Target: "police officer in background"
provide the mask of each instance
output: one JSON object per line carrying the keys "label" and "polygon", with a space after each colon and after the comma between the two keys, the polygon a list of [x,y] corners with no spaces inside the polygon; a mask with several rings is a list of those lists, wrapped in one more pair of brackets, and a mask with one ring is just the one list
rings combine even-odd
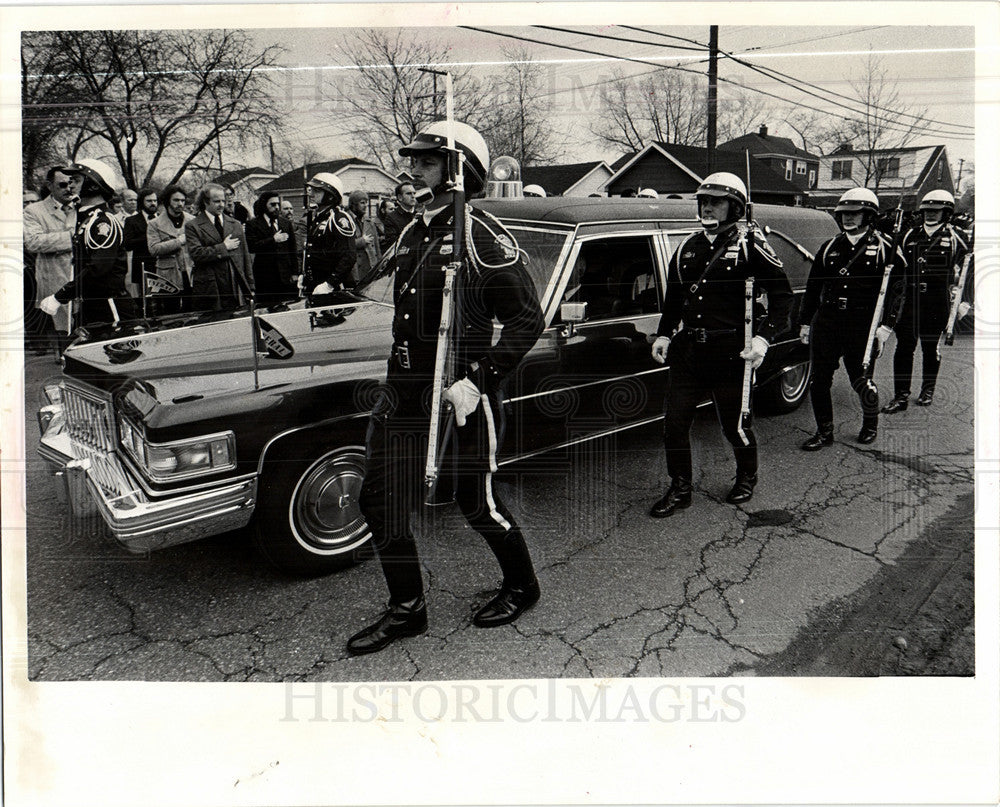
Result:
{"label": "police officer in background", "polygon": [[344,190],[340,179],[333,174],[324,172],[316,175],[307,182],[311,199],[317,206],[310,231],[307,235],[304,288],[314,295],[328,294],[336,290],[345,288],[351,282],[351,273],[357,258],[356,247],[354,241],[358,234],[358,228],[350,212],[340,206],[344,197]]}
{"label": "police officer in background", "polygon": [[[350,654],[377,652],[402,637],[419,635],[428,627],[418,551],[410,528],[410,511],[421,504],[429,426],[429,402],[433,388],[445,266],[455,259],[454,200],[446,149],[448,124],[440,121],[428,127],[398,153],[411,158],[410,173],[416,182],[434,195],[400,235],[395,258],[393,344],[384,391],[372,411],[367,438],[367,469],[359,503],[370,527],[389,590],[389,607],[380,619],[348,640]],[[457,334],[455,381],[443,394],[454,407],[457,441],[456,499],[468,523],[481,534],[496,557],[504,579],[496,595],[473,615],[473,624],[485,628],[511,623],[538,600],[540,593],[527,546],[518,526],[492,485],[500,439],[503,433],[502,384],[541,335],[545,323],[535,291],[524,269],[515,239],[496,219],[466,207],[466,247],[459,272],[457,305],[460,327]],[[471,195],[483,189],[490,161],[486,144],[475,128],[453,122],[455,147],[465,154],[465,189]],[[502,324],[499,340],[493,345],[493,320]]]}
{"label": "police officer in background", "polygon": [[74,327],[99,322],[112,322],[133,317],[136,313],[126,289],[127,264],[123,226],[120,219],[110,211],[110,203],[115,195],[115,177],[111,168],[98,160],[83,159],[66,169],[82,176],[75,236],[77,246],[74,252],[73,278],[54,293],[41,301],[39,307],[53,317],[63,305],[71,305],[75,298],[81,300]]}
{"label": "police officer in background", "polygon": [[917,210],[922,219],[902,239],[901,250],[907,261],[908,268],[902,312],[895,328],[897,341],[893,359],[894,381],[894,399],[881,410],[889,414],[905,411],[908,406],[915,349],[919,339],[922,352],[922,382],[920,394],[914,403],[920,406],[928,406],[932,403],[940,362],[940,340],[947,325],[952,294],[957,292],[957,272],[969,248],[965,235],[951,225],[950,218],[954,210],[954,197],[946,190],[936,190],[926,193]]}
{"label": "police officer in background", "polygon": [[[737,505],[751,499],[757,480],[758,459],[755,435],[741,415],[745,363],[748,359],[755,370],[762,362],[772,338],[787,327],[792,293],[781,263],[760,232],[755,231],[751,240],[737,225],[748,204],[746,187],[736,175],[721,171],[706,178],[696,191],[699,215],[703,230],[686,238],[674,252],[669,265],[664,307],[652,349],[653,360],[661,364],[671,359],[665,403],[664,441],[670,485],[663,497],[653,505],[649,515],[660,519],[692,504],[692,466],[689,434],[697,405],[709,395],[714,402],[723,432],[733,448],[736,461],[736,481],[726,500]],[[749,352],[744,346],[745,279],[755,277],[755,296],[761,291],[767,291],[768,312],[753,338]]]}
{"label": "police officer in background", "polygon": [[894,254],[892,241],[873,226],[880,206],[876,195],[866,188],[854,188],[844,193],[835,208],[834,216],[842,232],[822,245],[816,255],[807,283],[800,311],[800,340],[812,346],[811,400],[818,431],[800,447],[807,451],[817,451],[833,443],[832,380],[841,358],[853,388],[859,397],[863,413],[862,426],[857,439],[860,444],[869,444],[876,440],[879,408],[878,391],[873,379],[875,355],[871,360],[867,373],[863,369],[864,356],[885,269],[891,263],[891,274],[873,351],[877,357],[892,331],[900,312],[905,261],[897,249]]}

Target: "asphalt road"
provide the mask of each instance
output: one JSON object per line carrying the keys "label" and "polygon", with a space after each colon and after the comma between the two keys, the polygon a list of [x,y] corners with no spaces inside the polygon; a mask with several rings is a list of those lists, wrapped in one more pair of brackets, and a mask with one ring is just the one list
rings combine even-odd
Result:
{"label": "asphalt road", "polygon": [[[279,576],[261,563],[242,531],[144,556],[131,556],[111,542],[97,524],[73,525],[36,453],[34,414],[42,379],[59,371],[50,358],[28,358],[26,367],[27,671],[31,680],[266,681],[345,681],[647,676],[973,674],[972,581],[974,434],[972,342],[966,338],[947,350],[934,406],[883,417],[878,441],[867,447],[855,443],[861,412],[842,371],[835,382],[836,444],[814,455],[797,447],[814,429],[809,403],[788,416],[757,419],[762,478],[752,501],[739,508],[723,503],[733,476],[731,454],[709,409],[695,422],[695,499],[693,507],[661,522],[647,518],[648,506],[663,493],[665,468],[658,426],[639,430],[510,470],[500,482],[531,546],[543,591],[542,601],[515,625],[485,631],[471,627],[470,615],[498,582],[493,556],[452,507],[424,514],[418,533],[427,584],[430,631],[370,657],[350,658],[343,647],[347,637],[378,615],[386,595],[378,565],[372,560],[327,578],[300,580]],[[891,390],[890,361],[882,359],[875,376],[884,395]]]}

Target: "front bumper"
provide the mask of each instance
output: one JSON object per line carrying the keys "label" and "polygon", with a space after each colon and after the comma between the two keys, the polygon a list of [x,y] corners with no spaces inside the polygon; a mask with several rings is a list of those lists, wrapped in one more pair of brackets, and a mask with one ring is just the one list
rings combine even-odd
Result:
{"label": "front bumper", "polygon": [[246,526],[252,515],[256,500],[257,478],[223,482],[213,487],[155,498],[145,492],[132,473],[113,452],[103,452],[85,448],[72,441],[57,418],[40,418],[42,433],[39,451],[57,482],[57,496],[70,507],[74,517],[84,518],[99,514],[107,525],[111,535],[129,551],[142,553],[200,539]]}

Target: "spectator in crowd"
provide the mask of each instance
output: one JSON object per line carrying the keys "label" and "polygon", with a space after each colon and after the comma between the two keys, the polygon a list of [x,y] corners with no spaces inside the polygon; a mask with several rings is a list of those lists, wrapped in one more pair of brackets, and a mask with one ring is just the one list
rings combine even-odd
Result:
{"label": "spectator in crowd", "polygon": [[186,244],[186,225],[195,218],[184,210],[188,196],[180,185],[170,185],[159,195],[163,210],[148,225],[147,236],[149,251],[155,260],[155,274],[178,290],[175,294],[166,289],[157,294],[156,306],[161,313],[174,313],[191,310],[192,263]]}
{"label": "spectator in crowd", "polygon": [[234,310],[239,306],[239,293],[243,284],[251,284],[250,259],[242,224],[224,212],[226,192],[222,185],[211,183],[203,187],[198,196],[198,215],[184,225],[188,252],[193,262],[192,291],[195,309]]}
{"label": "spectator in crowd", "polygon": [[281,202],[279,194],[272,191],[262,193],[254,204],[255,217],[248,222],[245,228],[248,249],[253,256],[253,271],[256,299],[260,305],[270,307],[297,297],[294,277],[297,273],[296,242],[293,223],[280,214]]}
{"label": "spectator in crowd", "polygon": [[142,285],[145,271],[155,271],[155,258],[151,257],[147,242],[147,227],[149,222],[157,216],[158,198],[155,190],[147,188],[141,192],[142,209],[124,220],[124,248],[129,254],[131,265],[127,287],[133,297],[141,298],[143,294]]}
{"label": "spectator in crowd", "polygon": [[[35,306],[61,288],[72,279],[72,239],[77,223],[76,203],[83,179],[66,166],[50,168],[46,175],[46,184],[49,194],[45,199],[27,205],[23,210],[24,249],[33,255],[36,281]],[[46,316],[39,324],[39,331],[50,333],[54,331],[69,332],[69,309],[61,306],[54,315]]]}
{"label": "spectator in crowd", "polygon": [[123,201],[120,195],[116,194],[107,202],[107,209],[109,214],[117,218],[120,223],[124,224],[125,215],[123,207]]}
{"label": "spectator in crowd", "polygon": [[294,221],[294,206],[290,200],[285,199],[281,201],[280,208],[280,214],[282,216],[290,221]]}
{"label": "spectator in crowd", "polygon": [[74,164],[70,169],[81,176],[76,236],[79,240],[79,262],[74,268],[73,278],[39,303],[39,307],[52,316],[78,302],[79,307],[71,327],[114,322],[133,317],[135,313],[132,299],[127,293],[125,286],[127,271],[122,224],[110,209],[110,203],[115,194],[115,175],[111,168],[99,160],[85,159]]}
{"label": "spectator in crowd", "polygon": [[230,185],[224,185],[225,197],[224,213],[236,219],[241,225],[245,225],[250,218],[250,214],[246,207],[240,202],[235,199],[235,189]]}
{"label": "spectator in crowd", "polygon": [[362,190],[356,190],[350,193],[348,206],[355,219],[359,231],[355,239],[355,245],[358,255],[353,272],[353,280],[355,284],[361,278],[367,275],[369,271],[378,261],[381,255],[379,244],[378,230],[368,210],[368,194]]}
{"label": "spectator in crowd", "polygon": [[303,263],[303,253],[305,246],[307,234],[306,231],[306,217],[304,213],[301,217],[296,217],[293,202],[288,199],[283,199],[281,203],[281,215],[291,222],[292,222],[296,245],[296,270],[295,274],[298,278],[301,275]]}
{"label": "spectator in crowd", "polygon": [[384,235],[380,248],[382,252],[395,243],[403,229],[414,217],[417,209],[416,202],[416,193],[414,185],[409,182],[402,182],[395,189],[396,202],[395,211],[389,212],[384,220],[385,228]]}
{"label": "spectator in crowd", "polygon": [[[34,307],[35,295],[37,288],[34,271],[34,255],[23,247],[23,304],[24,342],[26,350],[34,349],[37,354],[45,354],[44,339],[39,337],[39,327],[47,316]],[[22,208],[39,201],[38,193],[30,189],[24,189],[22,197]]]}
{"label": "spectator in crowd", "polygon": [[129,188],[122,191],[122,199],[123,209],[126,217],[132,216],[137,212],[139,203],[139,194],[135,191]]}

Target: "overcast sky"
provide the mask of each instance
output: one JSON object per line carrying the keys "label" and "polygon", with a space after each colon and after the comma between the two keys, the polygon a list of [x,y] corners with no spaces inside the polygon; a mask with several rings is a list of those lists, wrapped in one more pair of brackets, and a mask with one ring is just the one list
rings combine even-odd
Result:
{"label": "overcast sky", "polygon": [[[912,145],[945,143],[953,166],[974,158],[972,128],[974,111],[974,30],[970,27],[841,26],[831,27],[726,26],[720,23],[719,48],[753,63],[849,96],[851,79],[862,76],[870,52],[879,53],[904,102],[919,110],[926,109],[930,128],[945,130],[920,134]],[[620,152],[601,146],[589,132],[588,120],[600,113],[596,83],[608,78],[615,66],[635,75],[653,69],[649,66],[459,29],[424,28],[419,33],[446,46],[454,63],[480,65],[482,70],[493,70],[505,47],[523,47],[542,65],[556,126],[567,144],[563,162],[616,158]],[[336,109],[328,99],[317,110],[314,88],[320,82],[329,98],[349,88],[347,49],[351,28],[255,30],[261,42],[278,43],[287,49],[282,63],[301,69],[282,76],[285,93],[284,103],[292,129],[329,159],[352,154],[348,143],[330,134],[330,123]],[[607,24],[567,33],[528,27],[481,26],[499,32],[601,52],[678,65],[705,72],[705,56],[678,49],[684,43]],[[721,76],[793,101],[835,111],[835,107],[724,59],[718,68]],[[643,25],[650,30],[707,43],[708,27]],[[590,37],[586,32],[623,37],[662,45],[626,43]],[[796,138],[780,119],[768,122],[770,132]],[[726,84],[720,85],[720,98],[725,96]]]}

